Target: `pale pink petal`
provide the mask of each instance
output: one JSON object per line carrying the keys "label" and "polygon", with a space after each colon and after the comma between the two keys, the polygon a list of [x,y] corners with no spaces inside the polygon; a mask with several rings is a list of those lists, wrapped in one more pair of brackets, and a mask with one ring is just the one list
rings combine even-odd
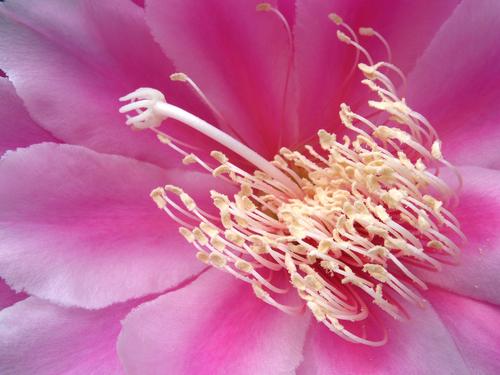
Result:
{"label": "pale pink petal", "polygon": [[169,183],[175,183],[186,188],[197,199],[209,199],[208,189],[212,187],[220,189],[212,176],[195,172],[165,171],[152,165],[123,157],[100,154],[78,146],[59,145],[46,143],[7,153],[0,163],[0,194],[2,198],[0,214],[0,273],[15,290],[25,290],[31,294],[63,304],[92,308],[102,307],[116,302],[171,288],[201,270],[201,263],[195,259],[193,249],[177,232],[177,226],[149,199],[149,193],[153,188]]}
{"label": "pale pink petal", "polygon": [[221,272],[209,271],[186,287],[167,294],[134,310],[123,322],[123,329],[118,341],[118,353],[126,369],[129,374],[229,374],[292,374],[300,362],[303,342],[308,323],[307,315],[287,315],[257,299],[249,285]]}
{"label": "pale pink petal", "polygon": [[443,139],[443,148],[448,159],[458,164],[467,165],[476,165],[495,168],[500,168],[500,105],[500,86],[497,81],[500,74],[498,39],[500,32],[500,2],[493,0],[478,1],[472,0],[464,0],[456,9],[452,16],[443,24],[441,29],[409,77],[409,88],[408,102],[429,118]]}
{"label": "pale pink petal", "polygon": [[34,120],[62,141],[86,146],[101,152],[121,154],[165,166],[174,164],[178,160],[169,155],[168,148],[159,144],[153,134],[148,132],[133,132],[124,124],[125,116],[117,112],[120,105],[118,98],[142,86],[148,86],[168,91],[168,100],[173,103],[181,104],[191,110],[197,110],[200,106],[199,100],[190,101],[191,95],[186,85],[170,82],[168,77],[175,70],[153,40],[144,20],[143,9],[128,1],[79,1],[49,0],[41,2],[36,0],[19,0],[0,4],[0,68],[6,72]]}
{"label": "pale pink petal", "polygon": [[468,370],[451,336],[432,307],[428,306],[424,309],[410,306],[406,310],[411,316],[410,320],[402,322],[396,320],[384,313],[381,317],[389,335],[388,343],[380,347],[370,347],[363,345],[351,343],[335,335],[322,324],[312,324],[307,336],[304,352],[305,359],[297,374],[302,375],[315,374],[328,375],[361,374],[365,375],[406,374],[434,374],[438,373],[458,375],[471,375]]}
{"label": "pale pink petal", "polygon": [[459,206],[453,211],[460,223],[468,241],[462,248],[462,255],[461,264],[457,266],[445,266],[441,272],[417,271],[423,276],[425,280],[457,293],[493,303],[500,304],[500,240],[500,171],[476,167],[463,167],[460,171],[464,179],[464,187],[459,196],[460,200]]}
{"label": "pale pink petal", "polygon": [[1,310],[27,297],[24,293],[17,293],[10,288],[5,282],[4,280],[0,278],[0,310]]}
{"label": "pale pink petal", "polygon": [[51,135],[41,128],[31,119],[22,102],[17,95],[13,86],[9,80],[5,78],[0,78],[0,98],[1,102],[0,109],[0,156],[7,150],[28,146],[32,144],[47,141],[57,141]]}
{"label": "pale pink petal", "polygon": [[[301,139],[313,134],[320,128],[341,131],[338,113],[340,103],[344,101],[355,107],[357,103],[354,99],[361,93],[367,93],[367,89],[359,83],[360,75],[351,80],[347,86],[342,85],[354,62],[354,49],[338,40],[336,34],[337,26],[328,19],[328,14],[334,12],[341,16],[356,32],[359,27],[373,27],[387,39],[391,46],[394,57],[393,61],[405,71],[410,69],[441,25],[449,16],[459,0],[433,2],[389,0],[379,1],[358,1],[348,0],[326,1],[302,0],[297,2],[296,26],[294,31],[296,43],[296,71],[300,94],[299,118],[301,122]],[[362,40],[376,61],[386,58],[383,46],[377,39],[363,37]],[[343,32],[347,33],[346,29],[340,28]]]}
{"label": "pale pink petal", "polygon": [[[146,17],[155,38],[178,69],[187,74],[197,83],[230,125],[236,129],[246,143],[265,156],[272,156],[278,150],[279,134],[283,130],[285,138],[293,129],[292,119],[288,117],[282,120],[282,105],[288,66],[291,55],[291,51],[284,25],[275,14],[255,11],[258,0],[243,1],[195,0],[151,0],[146,2]],[[286,114],[293,115],[290,102]]]}
{"label": "pale pink petal", "polygon": [[70,374],[74,375],[101,374],[111,375],[124,374],[123,370],[116,354],[115,343],[120,330],[120,321],[136,303],[119,304],[106,309],[93,311],[75,308],[64,308],[36,298],[31,297],[0,312],[0,372],[4,375],[29,375],[34,374],[41,375]]}
{"label": "pale pink petal", "polygon": [[500,373],[500,364],[497,358],[500,358],[500,330],[498,329],[500,320],[500,307],[489,304],[435,289],[433,289],[425,295],[429,299],[452,336],[472,374],[496,374]]}

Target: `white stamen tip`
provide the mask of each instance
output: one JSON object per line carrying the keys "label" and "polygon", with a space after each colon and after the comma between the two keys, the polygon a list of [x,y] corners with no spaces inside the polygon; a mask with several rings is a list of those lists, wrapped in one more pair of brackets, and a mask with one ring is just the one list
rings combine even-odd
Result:
{"label": "white stamen tip", "polygon": [[120,113],[126,113],[134,110],[137,114],[134,116],[129,116],[126,122],[126,124],[138,129],[157,128],[167,116],[160,113],[154,109],[155,105],[161,102],[165,103],[166,101],[164,96],[160,91],[150,88],[140,88],[135,91],[118,99],[121,101],[131,101],[131,103],[125,105],[120,108]]}

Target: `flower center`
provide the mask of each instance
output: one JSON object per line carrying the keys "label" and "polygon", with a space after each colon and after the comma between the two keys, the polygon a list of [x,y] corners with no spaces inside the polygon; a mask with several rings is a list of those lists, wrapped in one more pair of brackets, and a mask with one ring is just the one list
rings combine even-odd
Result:
{"label": "flower center", "polygon": [[[127,124],[155,131],[161,141],[183,155],[184,164],[196,163],[214,175],[238,187],[239,191],[233,199],[212,190],[211,195],[219,214],[213,215],[203,209],[179,187],[170,185],[153,190],[151,196],[160,208],[181,225],[180,232],[198,251],[196,256],[200,261],[225,271],[252,285],[257,297],[287,313],[300,313],[306,307],[333,332],[349,341],[376,346],[388,341],[385,331],[378,337],[371,337],[363,322],[373,318],[371,302],[394,318],[405,320],[404,301],[421,306],[426,302],[417,291],[428,287],[414,272],[417,267],[440,271],[443,263],[455,263],[459,255],[458,241],[465,240],[457,221],[447,208],[454,204],[455,194],[438,176],[441,165],[454,170],[441,154],[441,144],[433,128],[423,116],[411,109],[397,93],[396,86],[384,71],[404,77],[400,70],[388,62],[375,63],[358,41],[354,32],[337,15],[330,15],[331,19],[351,35],[338,31],[338,39],[356,48],[357,56],[364,55],[369,64],[354,64],[365,77],[362,81],[378,98],[367,103],[375,112],[364,118],[342,103],[339,114],[341,121],[350,135],[338,140],[336,135],[320,130],[315,148],[311,144],[292,150],[283,147],[273,161],[268,161],[234,138],[188,112],[167,103],[161,93],[152,89],[142,88],[120,99],[133,102],[122,107],[121,112],[137,111],[137,115],[128,119]],[[166,117],[177,120],[215,140],[254,165],[253,174],[234,164],[220,151],[211,154],[218,163],[214,166],[183,149],[184,144],[156,129]],[[209,101],[189,77],[178,73],[171,78],[189,83],[211,109]],[[301,302],[291,306],[283,302],[282,296],[295,289]],[[359,34],[378,37],[391,52],[384,39],[372,28],[362,28]],[[377,115],[378,125],[369,120]],[[279,283],[284,274],[289,282]]]}

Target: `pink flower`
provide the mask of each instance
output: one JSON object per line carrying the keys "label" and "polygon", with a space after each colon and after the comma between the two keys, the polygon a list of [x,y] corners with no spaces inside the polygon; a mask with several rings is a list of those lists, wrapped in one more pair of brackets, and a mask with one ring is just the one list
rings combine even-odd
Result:
{"label": "pink flower", "polygon": [[[435,4],[395,1],[279,1],[256,12],[257,1],[149,0],[145,9],[125,0],[96,1],[20,0],[0,4],[0,67],[8,76],[0,80],[2,100],[0,146],[5,153],[0,163],[1,226],[0,275],[7,283],[0,285],[0,313],[0,373],[5,374],[185,374],[208,373],[261,374],[290,373],[306,374],[359,373],[433,374],[498,373],[500,300],[499,256],[500,196],[498,101],[500,5],[497,1],[447,0]],[[305,307],[290,315],[259,300],[247,283],[205,265],[196,259],[194,247],[177,234],[179,226],[154,207],[148,195],[153,188],[170,183],[181,186],[208,215],[218,215],[207,192],[212,189],[232,195],[234,188],[197,167],[181,165],[179,156],[149,131],[133,133],[124,125],[117,98],[140,87],[154,87],[165,93],[167,101],[241,139],[257,154],[271,160],[283,146],[304,151],[301,144],[317,145],[316,134],[319,129],[352,136],[338,120],[341,102],[374,122],[383,120],[367,113],[367,99],[381,100],[359,84],[359,70],[348,81],[356,50],[346,24],[335,25],[327,16],[334,10],[352,26],[368,26],[383,35],[391,46],[393,61],[408,78],[406,103],[430,119],[443,143],[443,155],[458,168],[464,183],[457,208],[447,202],[447,195],[434,192],[458,220],[468,241],[462,244],[460,265],[441,264],[453,258],[426,245],[425,252],[401,257],[416,277],[430,287],[420,294],[429,301],[425,309],[406,301],[394,310],[377,297],[378,309],[352,280],[328,279],[337,289],[351,291],[369,306],[366,328],[362,321],[351,325],[360,337],[388,332],[388,342],[378,347],[349,343],[336,322],[351,327],[339,311],[337,322],[326,319],[315,298],[309,306],[319,323]],[[258,262],[248,261],[235,268],[243,272],[266,260],[278,269],[270,281],[291,290],[283,298],[268,288],[265,279],[253,283],[255,291],[269,303],[272,296],[278,307],[295,306],[301,301],[287,276],[302,264],[290,256],[273,261],[268,253]],[[174,138],[198,147],[193,153],[208,161],[207,153],[222,146],[170,118],[159,129]],[[377,266],[377,254],[364,271],[353,266],[355,276],[374,281],[395,269]],[[358,38],[377,62],[387,57],[383,44],[376,36]],[[423,159],[430,167],[439,163],[439,143],[421,133],[421,142],[432,155]],[[141,105],[149,109],[148,127],[161,123],[162,97]],[[247,157],[223,148],[233,162],[251,172],[255,154]],[[435,272],[408,265],[411,258],[423,265],[440,256],[441,271]],[[186,72],[201,91],[201,97],[188,82],[171,81],[168,76],[177,71]],[[391,215],[400,209],[398,194],[386,196]],[[224,268],[228,259],[210,255],[208,263]],[[266,172],[285,185],[290,182],[272,167]],[[162,208],[167,192],[158,189],[153,197]],[[409,314],[402,323],[390,315],[395,311]],[[439,229],[446,238],[458,243],[458,235]],[[299,226],[291,231],[296,246],[301,238]],[[343,107],[344,126],[354,114]],[[262,235],[278,233],[273,221]],[[379,129],[380,137],[389,136],[391,127]],[[291,187],[286,198],[301,196]],[[440,213],[439,201],[426,199]],[[406,223],[404,228],[417,229],[418,223]],[[181,195],[188,209],[193,202]],[[399,273],[396,279],[412,284]],[[444,179],[453,186],[445,168]],[[343,277],[351,276],[342,265]]]}

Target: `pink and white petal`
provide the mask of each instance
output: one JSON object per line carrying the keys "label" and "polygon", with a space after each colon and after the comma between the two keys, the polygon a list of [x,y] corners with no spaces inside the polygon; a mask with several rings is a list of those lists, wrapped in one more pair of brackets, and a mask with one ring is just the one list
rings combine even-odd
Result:
{"label": "pink and white petal", "polygon": [[6,153],[0,163],[0,194],[2,198],[0,214],[0,275],[16,290],[24,290],[33,295],[65,305],[72,305],[89,308],[97,308],[173,287],[201,270],[200,262],[196,261],[193,250],[177,232],[177,226],[151,202],[149,191],[170,181],[184,187],[196,199],[209,199],[208,189],[213,186],[220,189],[211,175],[195,172],[165,171],[153,165],[120,156],[100,154],[82,147],[45,143]]}
{"label": "pink and white petal", "polygon": [[312,324],[307,336],[304,352],[304,361],[297,372],[298,375],[305,375],[309,374],[326,375],[362,374],[366,375],[385,374],[434,374],[438,373],[458,375],[470,374],[446,327],[430,305],[423,309],[412,306],[405,308],[411,317],[408,321],[400,322],[382,312],[381,319],[388,331],[389,341],[381,347],[371,347],[364,345],[350,343],[340,338],[327,329],[323,324]]}
{"label": "pink and white petal", "polygon": [[36,124],[31,118],[27,112],[20,98],[18,97],[12,84],[7,78],[0,78],[0,96],[2,104],[0,107],[0,155],[10,149],[15,149],[19,147],[25,147],[35,143],[47,141],[56,141],[56,139],[43,129]]}
{"label": "pink and white petal", "polygon": [[500,30],[500,2],[493,0],[478,1],[464,0],[456,9],[452,16],[444,24],[409,76],[409,103],[429,118],[443,140],[443,147],[446,157],[457,164],[500,168],[500,155],[498,151],[500,144],[500,86],[497,79],[500,75],[498,37]]}
{"label": "pink and white petal", "polygon": [[[146,18],[155,38],[178,69],[187,74],[197,83],[231,127],[235,129],[242,139],[256,151],[267,157],[272,157],[277,151],[281,130],[286,137],[293,127],[292,118],[282,116],[282,106],[288,68],[291,56],[291,48],[284,25],[276,15],[270,12],[257,12],[256,7],[260,0],[241,1],[195,0],[147,0],[146,5]],[[292,103],[288,102],[286,116],[293,116]],[[277,1],[271,1],[274,7]]]}
{"label": "pink and white petal", "polygon": [[0,278],[0,310],[10,306],[19,301],[26,298],[26,295],[23,293],[17,293],[10,288],[5,282],[4,280]]}
{"label": "pink and white petal", "polygon": [[500,332],[499,328],[500,316],[500,307],[436,289],[432,289],[426,296],[430,301],[443,322],[452,336],[464,359],[472,374],[498,374],[500,371],[500,364],[498,360],[500,357]]}
{"label": "pink and white petal", "polygon": [[[296,45],[296,76],[300,91],[299,118],[302,125],[301,139],[313,134],[320,128],[330,129],[338,132],[342,130],[338,115],[340,103],[345,101],[356,109],[358,100],[368,94],[367,88],[358,83],[359,74],[344,87],[344,81],[354,63],[354,48],[339,41],[336,35],[338,27],[327,18],[328,14],[334,12],[341,16],[356,32],[359,27],[372,27],[382,34],[390,44],[393,54],[393,62],[406,72],[414,65],[416,60],[425,49],[443,22],[449,17],[459,0],[451,0],[428,3],[429,2],[391,0],[375,1],[365,0],[359,1],[345,0],[329,1],[299,0],[297,4],[296,21],[294,30]],[[386,59],[384,47],[376,38],[359,37],[376,60]],[[346,29],[340,28],[343,32],[347,33]]]}
{"label": "pink and white petal", "polygon": [[462,248],[461,264],[457,266],[445,266],[441,272],[435,272],[416,270],[425,281],[456,293],[492,303],[500,304],[500,296],[498,292],[500,287],[500,171],[477,167],[462,167],[460,171],[464,180],[464,187],[459,195],[460,201],[459,205],[453,212],[462,226],[462,230],[466,236],[468,241]]}
{"label": "pink and white petal", "polygon": [[308,317],[301,315],[287,315],[257,299],[248,284],[243,283],[224,273],[210,270],[188,286],[167,294],[132,311],[123,322],[123,329],[118,340],[118,354],[128,374],[154,375],[169,374],[292,374],[300,362],[303,342],[308,324]]}
{"label": "pink and white petal", "polygon": [[117,112],[120,105],[118,98],[140,87],[153,87],[163,90],[169,89],[168,98],[170,102],[183,105],[188,109],[197,111],[200,105],[185,86],[173,83],[167,77],[175,70],[153,40],[144,20],[144,10],[129,1],[77,1],[49,0],[42,2],[34,0],[19,0],[0,4],[0,68],[6,72],[34,120],[62,141],[85,146],[101,152],[121,154],[165,166],[178,160],[169,156],[168,149],[157,142],[156,137],[148,132],[133,133],[124,125],[125,117]]}
{"label": "pink and white petal", "polygon": [[29,375],[33,374],[42,375],[65,374],[77,375],[96,374],[116,375],[125,373],[117,357],[115,343],[121,327],[119,322],[137,303],[131,302],[117,305],[101,310],[87,310],[76,308],[67,308],[58,306],[34,297],[31,297],[0,312],[0,372],[4,375]]}

